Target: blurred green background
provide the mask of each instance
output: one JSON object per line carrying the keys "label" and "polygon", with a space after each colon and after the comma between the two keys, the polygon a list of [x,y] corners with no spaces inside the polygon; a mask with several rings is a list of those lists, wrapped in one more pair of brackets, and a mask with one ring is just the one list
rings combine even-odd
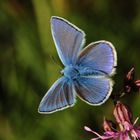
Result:
{"label": "blurred green background", "polygon": [[[104,115],[111,120],[113,105],[111,99],[101,106],[96,107],[90,106],[78,99],[77,103],[74,107],[49,115],[42,115],[37,112],[38,106],[42,98],[54,81],[60,76],[59,72],[61,70],[59,66],[61,63],[56,52],[50,29],[50,19],[52,15],[60,16],[68,20],[86,32],[86,45],[91,42],[101,40],[107,40],[113,43],[118,53],[118,62],[117,73],[114,78],[115,80],[114,93],[118,93],[121,88],[122,88],[124,75],[132,66],[135,66],[136,72],[136,76],[140,78],[140,0],[129,0],[125,1],[119,0],[0,0],[0,140],[69,140],[90,139],[92,135],[84,131],[83,127],[86,125],[91,127],[92,129],[100,131]],[[130,104],[135,116],[140,116],[139,106],[140,108],[140,95],[135,93],[132,95],[124,97],[124,102]]]}

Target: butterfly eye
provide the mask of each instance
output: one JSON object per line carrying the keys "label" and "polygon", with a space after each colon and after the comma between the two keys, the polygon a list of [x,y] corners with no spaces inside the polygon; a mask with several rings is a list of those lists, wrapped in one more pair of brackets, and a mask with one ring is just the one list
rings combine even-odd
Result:
{"label": "butterfly eye", "polygon": [[60,73],[61,74],[63,75],[64,74],[64,70],[61,70]]}

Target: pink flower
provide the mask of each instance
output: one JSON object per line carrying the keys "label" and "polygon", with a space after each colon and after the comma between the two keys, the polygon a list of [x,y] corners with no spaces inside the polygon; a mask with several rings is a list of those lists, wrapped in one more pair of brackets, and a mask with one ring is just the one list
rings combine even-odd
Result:
{"label": "pink flower", "polygon": [[129,110],[127,106],[118,101],[115,106],[113,114],[116,120],[117,126],[118,124],[118,128],[117,130],[114,126],[114,122],[113,124],[112,122],[105,119],[104,120],[103,125],[104,131],[105,132],[101,135],[94,131],[89,128],[90,127],[85,126],[85,130],[93,133],[98,137],[95,138],[90,139],[92,140],[99,140],[97,139],[106,140],[110,139],[117,140],[133,140],[131,139],[135,140],[139,138],[140,138],[140,127],[135,126],[136,122],[137,122],[138,118],[133,122],[135,123],[132,123],[132,114],[130,110]]}

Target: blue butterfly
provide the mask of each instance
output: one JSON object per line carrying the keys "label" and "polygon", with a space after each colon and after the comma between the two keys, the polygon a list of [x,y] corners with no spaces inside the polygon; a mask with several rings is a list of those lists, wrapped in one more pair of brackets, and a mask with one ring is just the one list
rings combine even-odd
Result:
{"label": "blue butterfly", "polygon": [[112,91],[113,83],[109,77],[114,74],[116,68],[114,68],[117,64],[117,58],[116,51],[114,47],[110,42],[106,41],[102,41],[94,42],[90,44],[85,48],[81,50],[85,42],[85,33],[77,27],[64,19],[59,17],[53,16],[51,19],[51,28],[52,34],[58,54],[65,68],[60,72],[64,75],[56,81],[48,91],[41,101],[38,109],[39,113],[46,113],[46,114],[55,112],[73,106],[76,100],[76,94],[84,101],[91,105],[100,105],[106,101],[109,97]]}

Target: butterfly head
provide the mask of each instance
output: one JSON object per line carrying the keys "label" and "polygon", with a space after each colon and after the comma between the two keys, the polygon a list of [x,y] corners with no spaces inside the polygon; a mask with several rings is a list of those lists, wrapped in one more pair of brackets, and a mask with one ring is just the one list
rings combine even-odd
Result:
{"label": "butterfly head", "polygon": [[74,79],[75,79],[79,76],[79,72],[75,67],[71,66],[67,66],[61,71],[61,75],[62,74],[66,77],[73,80]]}

